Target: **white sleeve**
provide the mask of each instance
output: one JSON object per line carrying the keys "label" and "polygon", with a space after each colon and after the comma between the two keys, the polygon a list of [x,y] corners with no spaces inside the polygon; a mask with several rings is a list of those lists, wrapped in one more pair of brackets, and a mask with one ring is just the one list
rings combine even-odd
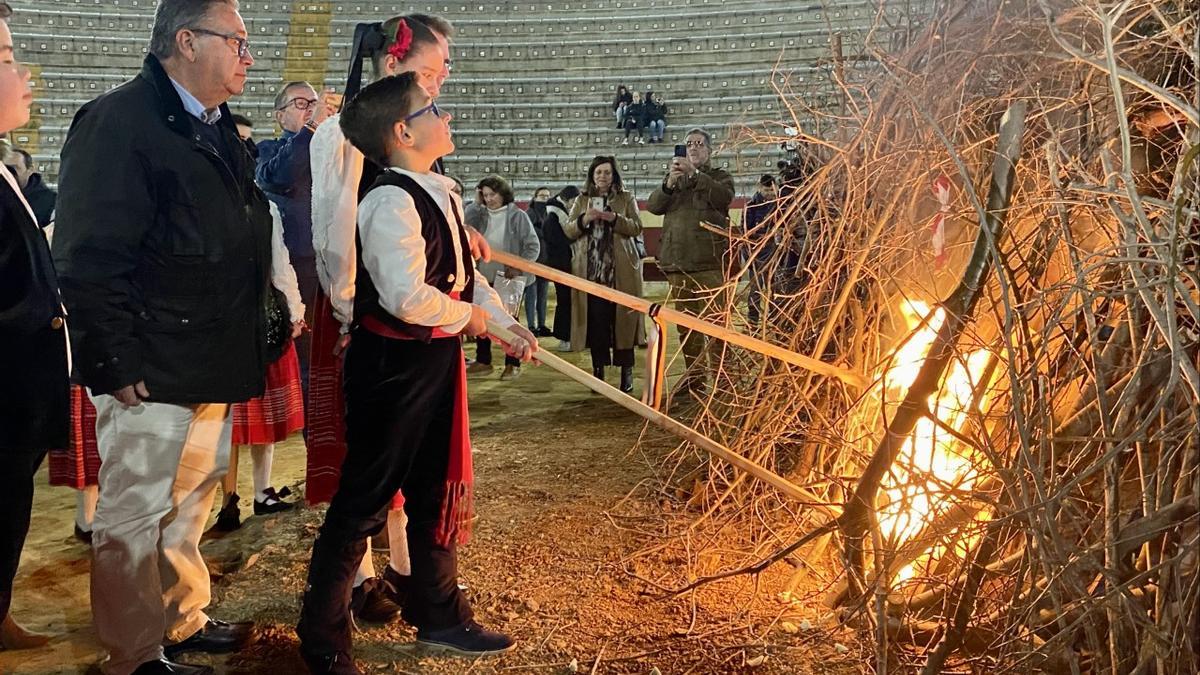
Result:
{"label": "white sleeve", "polygon": [[310,143],[310,164],[312,172],[312,220],[313,242],[319,282],[330,299],[335,317],[345,328],[352,319],[356,266],[355,224],[357,218],[358,192],[364,157],[344,136],[339,125],[340,116],[334,115],[321,124]]}
{"label": "white sleeve", "polygon": [[400,187],[382,186],[374,189],[365,197],[359,209],[359,228],[363,249],[363,262],[379,294],[379,304],[392,315],[411,324],[441,328],[449,333],[459,333],[469,320],[471,312],[470,304],[452,298],[435,287],[425,283],[426,273],[425,241],[421,231],[421,220],[411,196]]}
{"label": "white sleeve", "polygon": [[281,214],[275,202],[270,202],[269,206],[272,219],[272,235],[271,282],[274,287],[283,293],[287,301],[289,313],[293,322],[301,320],[305,314],[305,308],[302,301],[295,272],[290,262],[290,257],[283,238],[283,228]]}

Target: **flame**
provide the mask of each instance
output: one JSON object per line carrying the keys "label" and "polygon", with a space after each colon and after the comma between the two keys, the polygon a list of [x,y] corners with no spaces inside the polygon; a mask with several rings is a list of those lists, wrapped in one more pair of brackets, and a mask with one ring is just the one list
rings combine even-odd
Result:
{"label": "flame", "polygon": [[[961,431],[973,406],[986,404],[986,391],[975,399],[989,356],[986,350],[980,349],[952,363],[937,392],[926,402],[938,421],[925,417],[919,419],[912,433],[903,445],[889,481],[884,484],[884,498],[878,513],[880,531],[891,546],[896,547],[920,534],[923,528],[954,504],[949,491],[971,489],[978,477],[977,458],[948,430]],[[929,304],[908,299],[901,308],[912,335],[899,346],[880,374],[884,409],[890,412],[901,401],[917,376],[945,318],[944,310],[930,311]],[[896,581],[906,581],[917,574],[919,560],[897,573]],[[928,560],[946,551],[940,544],[926,552],[923,557]]]}

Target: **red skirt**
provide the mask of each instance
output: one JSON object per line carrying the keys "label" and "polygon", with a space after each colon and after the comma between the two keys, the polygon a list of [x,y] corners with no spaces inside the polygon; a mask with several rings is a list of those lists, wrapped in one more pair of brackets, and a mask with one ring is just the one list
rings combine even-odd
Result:
{"label": "red skirt", "polygon": [[49,485],[71,487],[77,489],[98,485],[98,474],[101,462],[99,457],[96,436],[96,411],[85,390],[81,385],[71,385],[70,447],[65,449],[54,449],[49,451]]}
{"label": "red skirt", "polygon": [[[333,315],[331,302],[323,290],[319,290],[316,298],[312,333],[309,378],[309,400],[307,433],[306,502],[311,505],[329,502],[337,490],[340,479],[340,471],[346,455],[343,390],[342,385],[342,359],[332,354],[340,335],[340,324]],[[398,492],[391,508],[402,508],[403,498]]]}
{"label": "red skirt", "polygon": [[232,441],[233,445],[264,444],[280,442],[305,426],[303,399],[298,360],[293,340],[288,345],[281,357],[267,367],[264,395],[242,403],[232,404]]}

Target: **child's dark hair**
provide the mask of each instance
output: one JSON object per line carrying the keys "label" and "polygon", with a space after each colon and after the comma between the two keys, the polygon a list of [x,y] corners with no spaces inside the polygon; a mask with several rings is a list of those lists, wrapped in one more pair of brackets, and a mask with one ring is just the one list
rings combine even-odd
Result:
{"label": "child's dark hair", "polygon": [[408,72],[380,79],[364,88],[342,111],[339,123],[345,137],[368,158],[382,166],[387,166],[395,125],[412,111],[425,92],[417,82],[415,73]]}

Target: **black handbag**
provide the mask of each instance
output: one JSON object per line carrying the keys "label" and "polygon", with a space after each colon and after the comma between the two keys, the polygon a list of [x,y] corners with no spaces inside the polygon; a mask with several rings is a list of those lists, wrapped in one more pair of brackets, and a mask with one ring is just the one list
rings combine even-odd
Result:
{"label": "black handbag", "polygon": [[285,295],[273,286],[271,286],[267,297],[266,318],[266,338],[268,363],[273,363],[282,356],[291,337],[291,319]]}

